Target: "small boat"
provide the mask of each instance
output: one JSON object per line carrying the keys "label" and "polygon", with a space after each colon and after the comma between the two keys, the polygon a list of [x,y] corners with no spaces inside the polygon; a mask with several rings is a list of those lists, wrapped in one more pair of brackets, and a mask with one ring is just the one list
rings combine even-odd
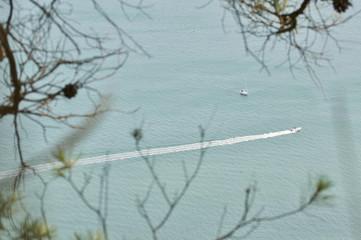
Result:
{"label": "small boat", "polygon": [[248,95],[248,92],[246,90],[242,89],[241,91],[240,89],[240,94],[246,96]]}
{"label": "small boat", "polygon": [[301,130],[303,128],[299,127],[295,127],[289,130],[293,133],[295,133]]}
{"label": "small boat", "polygon": [[245,81],[245,89],[241,89],[240,91],[240,95],[247,96],[248,94],[247,85],[246,78]]}

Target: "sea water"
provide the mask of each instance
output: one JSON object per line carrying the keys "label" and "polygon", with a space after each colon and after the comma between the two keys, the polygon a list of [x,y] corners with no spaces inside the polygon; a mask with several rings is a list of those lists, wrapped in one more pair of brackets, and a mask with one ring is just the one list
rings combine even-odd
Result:
{"label": "sea water", "polygon": [[[91,130],[82,133],[76,142],[72,143],[74,154],[81,153],[81,158],[100,156],[135,151],[135,143],[130,133],[135,128],[141,127],[144,132],[141,148],[157,148],[196,143],[200,140],[199,125],[206,129],[205,141],[275,132],[302,126],[302,132],[208,149],[198,176],[159,234],[160,239],[211,239],[216,237],[226,207],[227,211],[222,232],[230,230],[242,214],[245,191],[250,185],[256,185],[256,199],[249,216],[261,212],[261,216],[273,216],[298,207],[304,196],[310,195],[309,182],[324,174],[335,184],[329,193],[335,197],[328,203],[313,206],[305,212],[276,221],[261,224],[247,239],[357,239],[361,234],[358,230],[360,193],[360,168],[361,110],[358,102],[361,88],[359,64],[358,17],[334,31],[344,49],[340,53],[336,48],[329,49],[336,72],[328,65],[316,69],[323,88],[318,88],[304,69],[296,71],[296,79],[292,76],[287,65],[275,67],[287,54],[281,50],[267,52],[271,75],[267,74],[253,58],[245,53],[241,35],[236,32],[229,15],[225,32],[222,27],[223,9],[217,1],[201,9],[197,8],[204,1],[156,1],[146,11],[152,19],[140,14],[131,21],[125,19],[118,5],[106,9],[143,48],[151,57],[141,53],[132,54],[118,74],[106,81],[96,84],[99,91],[112,95],[111,105],[126,111],[139,110],[132,114],[109,113],[95,122]],[[144,162],[139,158],[112,161],[110,175],[108,227],[111,239],[151,239],[151,233],[145,221],[136,210],[136,199],[145,196],[152,180]],[[90,228],[95,229],[99,226],[95,215],[86,208],[67,183],[59,179],[52,182],[45,199],[45,208],[50,222],[56,225],[60,239],[68,239],[74,231],[83,232]],[[66,128],[48,129],[46,142],[41,128],[35,123],[21,119],[26,131],[22,130],[24,153],[28,162],[38,166],[48,159],[48,152],[70,140],[74,130]],[[184,182],[183,162],[190,173],[199,159],[200,152],[196,150],[154,156],[156,170],[171,196],[179,192]],[[14,169],[17,165],[11,121],[1,120],[0,151],[3,171]],[[74,168],[75,179],[82,185],[84,179],[83,172],[94,174],[85,196],[96,205],[98,200],[99,179],[102,163]],[[29,174],[25,180],[25,193],[28,206],[38,214],[40,203],[36,196],[42,184]],[[155,187],[147,206],[154,222],[159,221],[166,211],[166,203]],[[64,106],[78,110],[89,109],[89,102],[81,97],[67,101]],[[77,11],[80,20],[99,28],[97,21],[85,8]],[[249,95],[243,98],[238,91],[244,87],[244,79],[247,79]],[[46,179],[52,179],[50,172],[43,174]],[[243,229],[237,236],[244,234],[250,229]],[[356,2],[351,12],[359,7]]]}

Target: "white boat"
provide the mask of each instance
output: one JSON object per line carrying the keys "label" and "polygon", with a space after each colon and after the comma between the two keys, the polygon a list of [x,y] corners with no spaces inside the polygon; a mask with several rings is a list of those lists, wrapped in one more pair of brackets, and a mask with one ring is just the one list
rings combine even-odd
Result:
{"label": "white boat", "polygon": [[248,95],[248,92],[246,90],[242,89],[241,91],[240,89],[240,94],[246,96]]}
{"label": "white boat", "polygon": [[289,130],[294,133],[295,133],[301,130],[303,128],[299,127],[295,127]]}
{"label": "white boat", "polygon": [[241,89],[240,92],[241,95],[246,96],[248,95],[247,85],[246,78],[245,81],[245,89]]}

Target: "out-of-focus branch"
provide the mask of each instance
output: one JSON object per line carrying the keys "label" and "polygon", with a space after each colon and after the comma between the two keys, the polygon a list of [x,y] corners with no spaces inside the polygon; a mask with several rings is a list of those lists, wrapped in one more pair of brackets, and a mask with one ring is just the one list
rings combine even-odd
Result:
{"label": "out-of-focus branch", "polygon": [[[84,174],[85,178],[83,184],[80,184],[73,179],[73,174],[72,169],[77,160],[78,159],[71,160],[71,156],[67,156],[64,149],[59,148],[54,154],[55,158],[60,165],[54,165],[54,169],[57,177],[60,177],[66,181],[71,187],[85,206],[92,212],[96,215],[102,228],[102,231],[106,240],[109,240],[108,236],[107,219],[108,215],[109,195],[109,179],[110,165],[106,164],[99,175],[100,181],[99,191],[97,204],[94,204],[86,195],[86,190],[90,182],[91,175]],[[43,183],[45,188],[47,185]]]}
{"label": "out-of-focus branch", "polygon": [[[190,175],[188,175],[186,166],[183,164],[184,175],[185,179],[184,183],[179,192],[175,194],[172,199],[165,187],[165,183],[161,182],[159,174],[155,171],[155,162],[152,162],[148,156],[143,155],[140,145],[140,141],[143,136],[142,131],[139,127],[133,131],[133,136],[136,141],[136,150],[140,153],[142,158],[146,164],[152,176],[153,180],[144,198],[142,199],[137,198],[137,204],[138,210],[140,214],[145,220],[152,233],[153,240],[158,239],[157,235],[159,230],[164,226],[169,219],[180,202],[188,190],[193,181],[199,173],[207,149],[206,146],[200,150],[200,155],[197,163],[195,167],[192,171]],[[151,191],[152,193],[154,183],[159,189],[164,200],[167,204],[167,209],[163,215],[158,222],[154,222],[148,212],[146,205],[150,197]],[[200,134],[201,136],[200,143],[204,144],[205,130],[200,126]]]}
{"label": "out-of-focus branch", "polygon": [[[315,188],[312,193],[309,197],[307,201],[302,204],[297,208],[274,216],[264,217],[260,217],[263,209],[259,211],[251,217],[248,217],[256,194],[255,188],[247,188],[244,203],[243,213],[238,223],[233,226],[229,231],[224,234],[218,234],[216,240],[230,239],[240,230],[249,226],[250,228],[242,237],[246,237],[250,235],[261,223],[266,222],[273,221],[288,217],[305,211],[309,207],[317,202],[323,202],[328,200],[331,196],[324,193],[332,187],[332,183],[324,177],[320,177],[315,185]],[[224,218],[224,216],[221,217]]]}

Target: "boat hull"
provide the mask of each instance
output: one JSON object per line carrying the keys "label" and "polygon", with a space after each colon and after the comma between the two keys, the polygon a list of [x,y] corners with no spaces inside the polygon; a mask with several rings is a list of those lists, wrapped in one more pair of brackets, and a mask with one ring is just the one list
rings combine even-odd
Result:
{"label": "boat hull", "polygon": [[240,93],[240,95],[247,96],[248,94],[248,92],[244,90],[241,90]]}

